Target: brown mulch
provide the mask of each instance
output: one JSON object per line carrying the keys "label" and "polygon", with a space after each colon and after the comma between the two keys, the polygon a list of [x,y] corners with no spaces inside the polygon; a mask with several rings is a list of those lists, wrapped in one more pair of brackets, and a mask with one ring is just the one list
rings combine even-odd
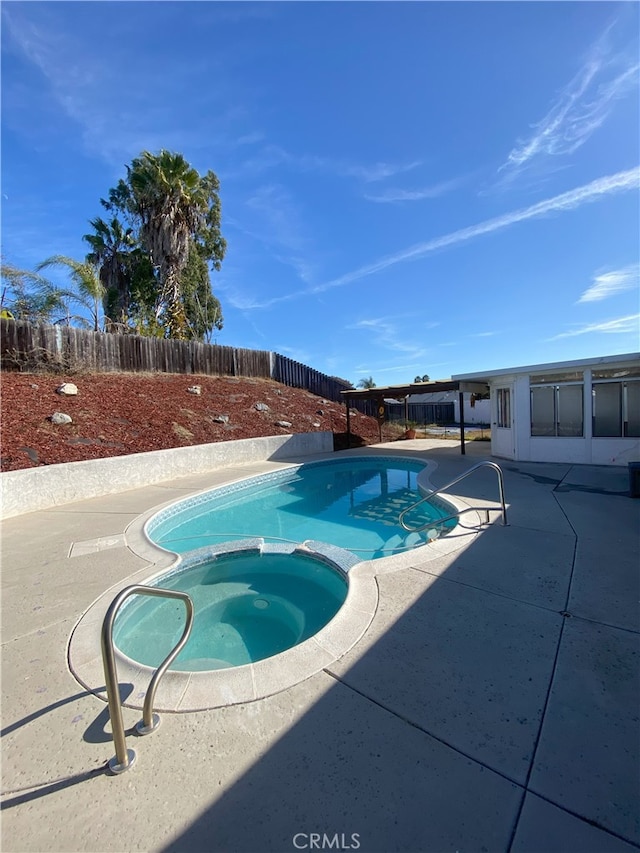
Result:
{"label": "brown mulch", "polygon": [[[0,387],[1,432],[0,437],[0,464],[3,471],[221,441],[324,430],[333,431],[336,449],[343,446],[346,428],[346,406],[269,380],[185,375],[117,373],[62,376],[52,374],[3,372]],[[380,440],[376,419],[359,414],[351,416],[351,428],[357,444],[371,444]],[[60,396],[55,390],[65,381],[74,383],[78,389],[78,396]],[[54,411],[70,415],[73,423],[57,426],[49,420]],[[187,389],[194,385],[201,385],[201,396],[189,393]],[[255,403],[265,403],[270,411],[256,411]],[[214,417],[228,415],[228,423],[216,423]],[[290,427],[276,426],[277,421],[290,422]]]}

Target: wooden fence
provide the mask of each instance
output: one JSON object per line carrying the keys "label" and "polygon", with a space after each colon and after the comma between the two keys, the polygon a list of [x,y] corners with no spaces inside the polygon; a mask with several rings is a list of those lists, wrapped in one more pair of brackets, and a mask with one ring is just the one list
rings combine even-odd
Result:
{"label": "wooden fence", "polygon": [[271,378],[271,356],[269,352],[208,345],[200,342],[171,340],[133,335],[119,335],[96,332],[66,326],[34,325],[21,321],[0,319],[0,352],[4,369],[28,369],[40,366],[64,371],[85,370],[96,372],[120,371],[125,372],[156,372],[215,375],[230,375]]}
{"label": "wooden fence", "polygon": [[[2,318],[0,322],[0,356],[3,369],[25,371],[46,368],[63,372],[75,372],[82,370],[93,372],[156,372],[272,379],[290,387],[304,388],[313,394],[333,401],[344,402],[339,392],[352,387],[346,381],[326,375],[277,353],[207,344],[199,342],[171,340],[133,335],[116,335],[64,326],[38,325]],[[358,401],[357,408],[368,413],[369,401]]]}
{"label": "wooden fence", "polygon": [[303,364],[299,363],[277,353],[274,353],[274,358],[272,378],[277,381],[290,387],[304,388],[315,395],[336,401],[341,401],[340,392],[351,387],[349,383],[334,377],[330,377]]}
{"label": "wooden fence", "polygon": [[[352,388],[349,383],[336,377],[331,377],[279,354],[274,352],[272,378],[282,384],[292,387],[303,388],[315,395],[337,402],[346,402],[339,392]],[[351,400],[350,405],[365,414],[375,416],[376,410],[375,401],[365,400]]]}

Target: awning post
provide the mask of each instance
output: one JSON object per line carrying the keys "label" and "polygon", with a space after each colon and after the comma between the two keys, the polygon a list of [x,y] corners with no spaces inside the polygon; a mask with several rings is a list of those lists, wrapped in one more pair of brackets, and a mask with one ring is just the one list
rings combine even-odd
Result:
{"label": "awning post", "polygon": [[345,401],[347,409],[346,414],[347,436],[347,449],[350,449],[351,443],[350,418],[350,408],[349,397],[345,395]]}

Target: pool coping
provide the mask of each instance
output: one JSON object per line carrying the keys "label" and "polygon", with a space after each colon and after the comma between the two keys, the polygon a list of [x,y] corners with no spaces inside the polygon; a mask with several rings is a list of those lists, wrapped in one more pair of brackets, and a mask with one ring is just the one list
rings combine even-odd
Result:
{"label": "pool coping", "polygon": [[[158,686],[155,710],[167,712],[188,712],[222,707],[255,701],[276,694],[308,679],[349,652],[365,634],[378,608],[378,577],[446,556],[470,544],[478,534],[482,520],[476,511],[467,511],[456,527],[443,537],[396,555],[363,561],[350,552],[331,544],[310,540],[282,545],[258,539],[224,542],[180,556],[152,543],[144,533],[146,523],[163,509],[213,490],[206,488],[156,506],[134,519],[125,530],[125,541],[130,550],[150,563],[103,592],[80,617],[69,638],[67,656],[70,671],[85,688],[104,699],[106,695],[100,642],[101,628],[107,611],[115,596],[129,585],[150,582],[174,569],[188,565],[206,554],[235,552],[259,548],[269,551],[287,552],[297,549],[337,565],[347,576],[349,587],[345,602],[330,622],[312,637],[300,644],[273,657],[242,666],[196,672],[168,670]],[[122,705],[140,710],[154,669],[135,662],[116,650],[118,681],[125,692]],[[418,477],[421,490],[430,489],[430,477],[438,463],[429,461]],[[448,493],[445,500],[459,510],[468,509],[468,502]],[[213,488],[220,489],[254,479],[253,475],[244,477],[231,477],[228,483]],[[292,462],[283,469],[297,467],[302,463]],[[399,458],[417,458],[408,452]]]}

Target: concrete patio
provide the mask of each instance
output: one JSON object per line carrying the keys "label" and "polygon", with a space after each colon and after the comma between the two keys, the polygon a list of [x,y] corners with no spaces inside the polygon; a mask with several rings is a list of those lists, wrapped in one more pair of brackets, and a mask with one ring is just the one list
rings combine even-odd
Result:
{"label": "concrete patio", "polygon": [[[273,462],[246,464],[10,518],[2,523],[2,851],[16,851],[288,851],[321,849],[429,853],[468,851],[535,853],[619,853],[640,849],[639,651],[638,592],[640,501],[629,498],[627,468],[500,462],[503,467],[510,525],[502,528],[498,517],[458,551],[423,562],[416,552],[411,567],[377,574],[379,604],[367,632],[349,652],[297,686],[259,701],[194,713],[163,714],[159,731],[143,739],[131,731],[141,712],[124,707],[129,746],[137,750],[136,766],[119,777],[105,773],[104,764],[114,753],[105,703],[74,680],[67,659],[69,637],[82,614],[107,589],[148,565],[127,546],[124,530],[142,512],[205,487],[283,466]],[[437,463],[432,485],[442,486],[489,453],[488,443],[470,442],[463,458],[456,443],[433,439],[377,446],[376,453],[411,452]],[[468,503],[494,506],[498,497],[494,473],[486,469],[461,482],[452,492]]]}

